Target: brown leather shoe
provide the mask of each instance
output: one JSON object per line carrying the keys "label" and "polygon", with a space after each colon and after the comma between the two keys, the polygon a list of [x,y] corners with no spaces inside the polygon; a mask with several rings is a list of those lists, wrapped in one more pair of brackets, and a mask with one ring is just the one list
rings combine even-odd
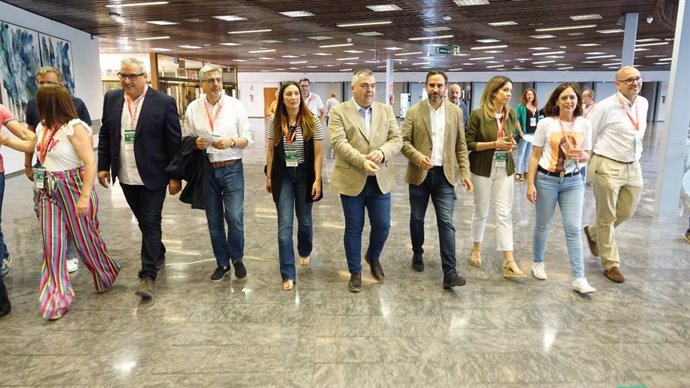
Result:
{"label": "brown leather shoe", "polygon": [[145,277],[140,280],[140,283],[135,292],[135,294],[143,299],[147,300],[152,298],[153,292],[154,280],[147,277]]}
{"label": "brown leather shoe", "polygon": [[586,237],[589,247],[590,250],[593,256],[598,257],[599,255],[599,251],[597,242],[593,239],[588,230],[588,226],[584,226],[584,233]]}
{"label": "brown leather shoe", "polygon": [[622,273],[620,272],[619,267],[612,267],[609,269],[604,271],[604,275],[610,280],[617,283],[623,283],[625,279]]}

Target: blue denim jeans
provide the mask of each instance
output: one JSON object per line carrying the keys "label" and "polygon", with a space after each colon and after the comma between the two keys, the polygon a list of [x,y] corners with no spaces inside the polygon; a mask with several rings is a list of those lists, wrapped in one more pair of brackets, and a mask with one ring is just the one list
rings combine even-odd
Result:
{"label": "blue denim jeans", "polygon": [[313,232],[312,217],[312,202],[307,200],[308,195],[306,185],[306,168],[304,164],[297,167],[286,167],[281,187],[279,200],[276,204],[278,216],[278,232],[280,271],[283,280],[296,279],[295,259],[293,241],[293,216],[296,212],[298,223],[297,239],[298,243],[298,254],[303,257],[310,256],[312,249]]}
{"label": "blue denim jeans", "polygon": [[[209,165],[210,185],[207,194],[205,208],[212,247],[218,266],[227,267],[231,261],[241,261],[243,257],[244,247],[243,213],[244,189],[243,165],[241,159],[233,165],[220,168],[215,168]],[[227,237],[225,230],[225,222],[228,226]]]}
{"label": "blue denim jeans", "polygon": [[565,242],[570,260],[571,271],[574,278],[584,277],[583,246],[581,236],[582,211],[584,190],[584,184],[580,175],[561,178],[538,172],[534,182],[537,191],[536,208],[536,223],[533,238],[533,262],[544,262],[547,235],[552,226],[556,205],[559,204],[565,235]]}
{"label": "blue denim jeans", "polygon": [[413,253],[418,254],[424,253],[423,246],[425,237],[424,232],[424,220],[430,196],[434,206],[436,215],[441,255],[442,269],[444,274],[456,270],[455,239],[455,230],[453,222],[453,214],[456,195],[454,187],[447,180],[443,171],[443,167],[434,167],[428,172],[424,181],[419,185],[409,184],[409,200],[411,209],[410,220],[410,231]]}
{"label": "blue denim jeans", "polygon": [[515,166],[515,173],[520,174],[526,174],[528,171],[529,161],[532,147],[532,143],[527,141],[524,139],[520,139],[518,146],[517,156]]}
{"label": "blue denim jeans", "polygon": [[2,210],[4,197],[5,185],[5,175],[3,171],[0,174],[0,260],[8,257],[9,253],[6,245],[4,241],[4,237],[1,226],[2,222],[1,220],[2,216]]}
{"label": "blue denim jeans", "polygon": [[345,221],[344,244],[348,267],[350,273],[362,273],[361,256],[362,236],[364,225],[365,207],[368,213],[371,228],[369,239],[369,244],[366,255],[371,261],[378,261],[390,231],[390,221],[391,199],[390,193],[383,194],[380,190],[375,177],[368,177],[364,188],[360,194],[356,196],[340,195]]}

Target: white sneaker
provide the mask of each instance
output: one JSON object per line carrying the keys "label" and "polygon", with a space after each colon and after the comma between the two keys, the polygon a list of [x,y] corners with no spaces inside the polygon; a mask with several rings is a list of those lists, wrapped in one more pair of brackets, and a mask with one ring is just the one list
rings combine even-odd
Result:
{"label": "white sneaker", "polygon": [[79,262],[78,258],[72,258],[66,260],[67,269],[68,273],[72,273],[78,270],[78,266]]}
{"label": "white sneaker", "polygon": [[541,280],[545,280],[547,279],[547,275],[545,271],[545,266],[543,262],[534,262],[532,266],[532,273],[534,277]]}
{"label": "white sneaker", "polygon": [[582,277],[583,278],[578,278],[573,281],[572,284],[573,290],[581,294],[586,294],[593,293],[597,290],[591,286],[589,284],[586,278]]}

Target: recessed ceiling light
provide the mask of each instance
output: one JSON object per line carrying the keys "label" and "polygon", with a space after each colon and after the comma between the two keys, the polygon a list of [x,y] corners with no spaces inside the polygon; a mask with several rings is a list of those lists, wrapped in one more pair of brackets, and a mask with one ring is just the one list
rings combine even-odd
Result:
{"label": "recessed ceiling light", "polygon": [[668,61],[672,61],[672,58],[662,58],[658,59],[659,62]]}
{"label": "recessed ceiling light", "polygon": [[159,40],[170,39],[170,36],[155,36],[153,37],[149,37],[135,38],[136,41],[144,41],[155,40]]}
{"label": "recessed ceiling light", "polygon": [[594,20],[597,20],[602,19],[601,15],[597,14],[587,14],[583,15],[580,15],[570,16],[570,19],[574,21]]}
{"label": "recessed ceiling light", "polygon": [[490,43],[495,43],[500,42],[500,40],[494,39],[479,39],[475,42],[487,44]]}
{"label": "recessed ceiling light", "polygon": [[535,47],[531,47],[528,49],[533,50],[546,50],[550,49],[549,47],[539,46]]}
{"label": "recessed ceiling light", "polygon": [[636,42],[640,43],[647,42],[657,42],[661,40],[662,39],[654,38],[646,38],[644,39],[636,39]]}
{"label": "recessed ceiling light", "polygon": [[241,45],[240,43],[228,42],[223,42],[225,43],[220,43],[220,45],[227,46],[237,46]]}
{"label": "recessed ceiling light", "polygon": [[439,36],[432,36],[420,37],[416,37],[408,38],[408,40],[413,41],[427,40],[440,39],[454,38],[454,35],[441,35]]}
{"label": "recessed ceiling light", "polygon": [[438,26],[434,27],[429,27],[421,28],[425,31],[430,32],[434,32],[447,31],[451,30],[451,28],[443,26]]}
{"label": "recessed ceiling light", "polygon": [[569,36],[582,36],[585,34],[582,32],[570,32],[566,34]]}
{"label": "recessed ceiling light", "polygon": [[416,65],[414,66],[421,65],[427,65],[432,63],[430,62],[426,61],[428,62],[420,62],[410,64],[412,65]]}
{"label": "recessed ceiling light", "polygon": [[651,58],[663,58],[667,56],[663,54],[655,54],[653,55],[647,55],[644,57]]}
{"label": "recessed ceiling light", "polygon": [[575,68],[572,66],[566,66],[564,67],[559,67],[558,70],[570,70]]}
{"label": "recessed ceiling light", "polygon": [[394,4],[384,4],[380,5],[370,5],[365,7],[375,12],[381,12],[398,11],[403,9]]}
{"label": "recessed ceiling light", "polygon": [[272,60],[275,58],[269,57],[260,57],[256,59],[263,60]]}
{"label": "recessed ceiling light", "polygon": [[453,0],[456,5],[461,6],[468,6],[483,5],[487,5],[489,4],[489,0]]}
{"label": "recessed ceiling light", "polygon": [[495,64],[500,63],[500,61],[492,60],[487,60],[486,63],[491,64]]}
{"label": "recessed ceiling light", "polygon": [[555,63],[555,60],[545,60],[547,61],[542,61],[532,62],[532,64],[542,64]]}
{"label": "recessed ceiling light", "polygon": [[487,50],[504,48],[508,48],[510,46],[506,45],[494,45],[490,46],[479,46],[469,48],[472,50]]}
{"label": "recessed ceiling light", "polygon": [[488,50],[484,51],[485,53],[494,54],[498,53],[502,53],[505,51],[501,50]]}
{"label": "recessed ceiling light", "polygon": [[520,61],[529,61],[533,59],[531,58],[518,58],[515,60]]}
{"label": "recessed ceiling light", "polygon": [[363,22],[341,23],[335,25],[340,28],[359,27],[365,26],[384,25],[392,24],[393,22],[388,20],[384,20],[382,21],[367,21]]}
{"label": "recessed ceiling light", "polygon": [[346,62],[342,64],[346,65],[356,65],[359,63],[355,62]]}
{"label": "recessed ceiling light", "polygon": [[365,51],[359,50],[343,50],[343,52],[350,53],[362,53]]}
{"label": "recessed ceiling light", "polygon": [[146,6],[161,5],[165,5],[170,3],[167,1],[155,1],[153,2],[132,3],[124,4],[109,4],[104,6],[107,8],[115,8],[134,7]]}
{"label": "recessed ceiling light", "polygon": [[308,61],[304,60],[302,61],[294,61],[288,63],[290,64],[301,64],[308,63]]}
{"label": "recessed ceiling light", "polygon": [[620,62],[614,62],[610,63],[602,64],[602,66],[611,67],[616,67],[620,66]]}
{"label": "recessed ceiling light", "polygon": [[185,49],[199,49],[203,48],[201,46],[191,45],[180,45],[177,47]]}
{"label": "recessed ceiling light", "polygon": [[299,11],[294,11],[278,12],[281,14],[285,16],[294,18],[299,17],[303,17],[314,16],[314,14],[310,12],[302,10],[297,10]]}
{"label": "recessed ceiling light", "polygon": [[591,64],[598,63],[598,61],[588,60],[584,61],[581,62],[583,63]]}
{"label": "recessed ceiling light", "polygon": [[384,49],[392,51],[403,50],[403,48],[399,47],[387,47]]}
{"label": "recessed ceiling light", "polygon": [[314,65],[309,65],[305,66],[305,68],[318,68],[318,66]]}
{"label": "recessed ceiling light", "polygon": [[582,44],[576,44],[576,46],[583,47],[597,47],[602,45],[598,43],[584,43]]}
{"label": "recessed ceiling light", "polygon": [[193,23],[198,23],[203,21],[202,19],[198,18],[187,18],[189,19],[184,19],[185,21]]}
{"label": "recessed ceiling light", "polygon": [[488,57],[481,57],[473,58],[469,58],[469,60],[487,60],[494,59],[494,57],[492,56]]}
{"label": "recessed ceiling light", "polygon": [[615,55],[611,54],[609,55],[605,55],[591,56],[585,58],[587,59],[597,59],[610,58],[614,58],[617,56]]}
{"label": "recessed ceiling light", "polygon": [[147,21],[146,23],[162,26],[171,25],[176,25],[179,23],[169,21],[161,20],[154,20],[152,21]]}
{"label": "recessed ceiling light", "polygon": [[232,59],[232,61],[237,62],[246,62],[246,60],[244,59]]}
{"label": "recessed ceiling light", "polygon": [[488,23],[488,25],[496,27],[503,26],[510,26],[517,25],[519,24],[513,21],[502,21],[500,22],[492,22]]}
{"label": "recessed ceiling light", "polygon": [[282,41],[278,40],[262,40],[259,42],[267,44],[271,44],[282,43]]}
{"label": "recessed ceiling light", "polygon": [[254,54],[257,53],[261,53],[274,52],[277,50],[275,49],[261,49],[257,50],[251,50],[247,52]]}
{"label": "recessed ceiling light", "polygon": [[450,72],[455,71],[461,71],[464,69],[462,68],[452,68],[447,70]]}
{"label": "recessed ceiling light", "polygon": [[316,52],[318,53],[314,53],[313,55],[318,56],[330,56],[333,54],[329,53],[321,52]]}
{"label": "recessed ceiling light", "polygon": [[647,51],[651,50],[647,48],[643,48],[637,47],[633,50],[637,52],[638,51]]}
{"label": "recessed ceiling light", "polygon": [[298,56],[294,55],[282,55],[283,58],[298,58]]}
{"label": "recessed ceiling light", "polygon": [[674,41],[674,38],[664,38],[665,41],[670,41],[668,42]]}
{"label": "recessed ceiling light", "polygon": [[323,45],[317,46],[320,48],[328,48],[343,47],[347,47],[355,45],[352,43],[344,43],[342,44]]}
{"label": "recessed ceiling light", "polygon": [[229,31],[228,34],[250,34],[257,33],[270,32],[273,30],[271,29],[259,29],[255,30],[243,30],[233,31]]}
{"label": "recessed ceiling light", "polygon": [[358,35],[370,37],[373,36],[382,36],[383,34],[379,32],[371,31],[369,32],[361,32],[357,33]]}
{"label": "recessed ceiling light", "polygon": [[654,65],[668,65],[668,63],[664,62],[658,62],[654,63]]}
{"label": "recessed ceiling light", "polygon": [[307,38],[309,39],[316,40],[316,41],[327,40],[333,39],[332,37],[328,36],[311,36]]}
{"label": "recessed ceiling light", "polygon": [[475,64],[476,63],[467,62],[466,63],[462,63],[463,66],[474,66]]}
{"label": "recessed ceiling light", "polygon": [[623,33],[625,32],[625,31],[621,29],[605,29],[603,30],[597,30],[598,33],[603,34]]}
{"label": "recessed ceiling light", "polygon": [[531,54],[534,56],[550,55],[565,54],[565,51],[556,51],[548,52],[540,51],[542,52],[536,52]]}
{"label": "recessed ceiling light", "polygon": [[352,68],[344,68],[346,69],[341,69],[338,71],[344,72],[348,72],[352,71]]}
{"label": "recessed ceiling light", "polygon": [[548,34],[542,34],[538,35],[530,35],[531,38],[538,39],[546,39],[555,38],[556,36]]}
{"label": "recessed ceiling light", "polygon": [[579,29],[594,28],[598,26],[595,24],[589,24],[587,25],[566,26],[552,27],[535,28],[535,32],[548,32],[553,31],[574,30]]}
{"label": "recessed ceiling light", "polygon": [[172,49],[166,48],[154,48],[151,50],[155,51],[164,52],[172,51]]}
{"label": "recessed ceiling light", "polygon": [[594,52],[587,52],[583,54],[586,55],[591,55],[589,56],[594,55],[602,55],[606,54],[606,52],[602,52],[596,51]]}
{"label": "recessed ceiling light", "polygon": [[335,60],[342,61],[346,61],[357,60],[360,58],[358,57],[350,57],[346,58],[338,58]]}
{"label": "recessed ceiling light", "polygon": [[228,21],[238,21],[247,20],[246,18],[235,15],[219,15],[217,16],[211,16],[214,18],[219,20]]}
{"label": "recessed ceiling light", "polygon": [[671,43],[669,42],[653,42],[651,43],[645,43],[637,44],[634,46],[639,47],[656,46],[667,45]]}
{"label": "recessed ceiling light", "polygon": [[497,64],[499,65],[494,65],[486,66],[486,68],[497,68],[505,66],[504,64]]}
{"label": "recessed ceiling light", "polygon": [[396,53],[393,55],[397,56],[400,56],[415,55],[423,54],[423,52],[407,52],[403,53]]}

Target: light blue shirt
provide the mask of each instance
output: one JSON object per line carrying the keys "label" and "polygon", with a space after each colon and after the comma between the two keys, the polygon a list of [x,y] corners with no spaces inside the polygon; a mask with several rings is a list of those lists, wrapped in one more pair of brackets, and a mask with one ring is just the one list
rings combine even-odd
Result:
{"label": "light blue shirt", "polygon": [[367,138],[370,138],[371,127],[372,117],[372,107],[364,108],[359,106],[353,98],[353,103],[354,103],[360,115],[363,119],[365,128],[365,134]]}

